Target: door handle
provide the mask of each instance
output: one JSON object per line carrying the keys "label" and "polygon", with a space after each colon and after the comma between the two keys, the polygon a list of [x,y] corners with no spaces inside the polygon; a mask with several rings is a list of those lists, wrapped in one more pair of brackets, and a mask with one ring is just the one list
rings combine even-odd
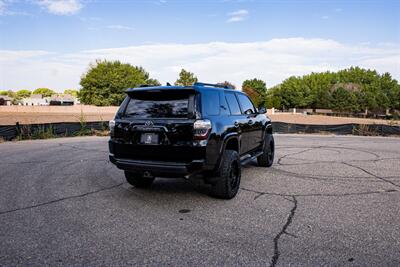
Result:
{"label": "door handle", "polygon": [[234,125],[236,128],[239,127],[239,123],[240,122],[236,121],[235,120]]}

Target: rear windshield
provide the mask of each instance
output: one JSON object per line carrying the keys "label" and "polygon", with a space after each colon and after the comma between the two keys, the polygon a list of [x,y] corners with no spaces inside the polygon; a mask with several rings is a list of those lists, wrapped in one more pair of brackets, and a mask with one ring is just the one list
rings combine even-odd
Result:
{"label": "rear windshield", "polygon": [[189,100],[192,94],[188,91],[170,90],[150,90],[148,91],[143,91],[131,93],[129,94],[130,98],[125,111],[125,116],[141,118],[187,118],[189,113]]}

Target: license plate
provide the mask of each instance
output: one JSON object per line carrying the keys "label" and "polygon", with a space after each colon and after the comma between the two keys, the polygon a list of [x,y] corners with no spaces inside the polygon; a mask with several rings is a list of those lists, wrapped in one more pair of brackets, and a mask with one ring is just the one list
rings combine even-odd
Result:
{"label": "license plate", "polygon": [[141,134],[141,143],[146,144],[158,144],[159,140],[158,141],[159,137],[158,134],[152,133],[145,133]]}

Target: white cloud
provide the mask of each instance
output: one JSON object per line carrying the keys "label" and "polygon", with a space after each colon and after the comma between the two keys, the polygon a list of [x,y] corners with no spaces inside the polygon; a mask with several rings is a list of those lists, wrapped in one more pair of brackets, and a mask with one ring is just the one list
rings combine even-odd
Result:
{"label": "white cloud", "polygon": [[40,50],[25,50],[21,51],[13,50],[0,50],[0,62],[14,62],[19,60],[32,59],[38,58],[49,55],[54,54],[49,52]]}
{"label": "white cloud", "polygon": [[5,2],[0,0],[0,15],[1,15],[5,14],[6,10],[6,3]]}
{"label": "white cloud", "polygon": [[71,15],[75,14],[81,10],[83,6],[81,2],[78,0],[41,0],[37,1],[37,3],[48,12],[53,14],[60,15]]}
{"label": "white cloud", "polygon": [[246,19],[249,13],[247,10],[243,9],[228,13],[227,15],[229,18],[228,17],[227,22],[237,22],[242,21]]}
{"label": "white cloud", "polygon": [[120,30],[133,30],[134,28],[129,26],[121,25],[109,25],[105,28],[109,29]]}
{"label": "white cloud", "polygon": [[330,18],[329,16],[325,15],[321,17],[322,19],[326,20]]}
{"label": "white cloud", "polygon": [[239,10],[232,12],[228,13],[229,16],[244,16],[248,14],[250,12],[246,11],[248,10],[243,9]]}
{"label": "white cloud", "polygon": [[350,45],[327,39],[285,38],[259,42],[237,43],[216,42],[192,44],[150,44],[127,47],[82,51],[70,54],[54,54],[44,51],[0,51],[0,89],[17,89],[24,88],[33,89],[41,86],[50,87],[60,91],[67,88],[78,88],[81,75],[87,70],[89,64],[97,59],[116,60],[142,66],[148,71],[152,77],[159,79],[162,83],[175,81],[181,68],[185,68],[195,73],[202,82],[218,82],[228,80],[239,86],[243,80],[256,77],[265,80],[268,86],[272,86],[293,75],[303,75],[311,72],[334,71],[352,66],[357,66],[375,69],[380,72],[390,72],[395,79],[400,79],[400,44],[376,44]]}

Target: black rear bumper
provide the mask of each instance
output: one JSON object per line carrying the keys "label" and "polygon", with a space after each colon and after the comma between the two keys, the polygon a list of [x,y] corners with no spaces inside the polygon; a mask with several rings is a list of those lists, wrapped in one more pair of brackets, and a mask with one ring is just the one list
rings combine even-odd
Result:
{"label": "black rear bumper", "polygon": [[141,172],[149,172],[151,176],[170,177],[178,177],[185,176],[200,172],[203,170],[204,164],[204,160],[194,160],[188,163],[176,162],[157,161],[143,160],[137,160],[121,158],[117,158],[111,154],[109,156],[110,161],[114,164],[120,169],[128,171]]}

